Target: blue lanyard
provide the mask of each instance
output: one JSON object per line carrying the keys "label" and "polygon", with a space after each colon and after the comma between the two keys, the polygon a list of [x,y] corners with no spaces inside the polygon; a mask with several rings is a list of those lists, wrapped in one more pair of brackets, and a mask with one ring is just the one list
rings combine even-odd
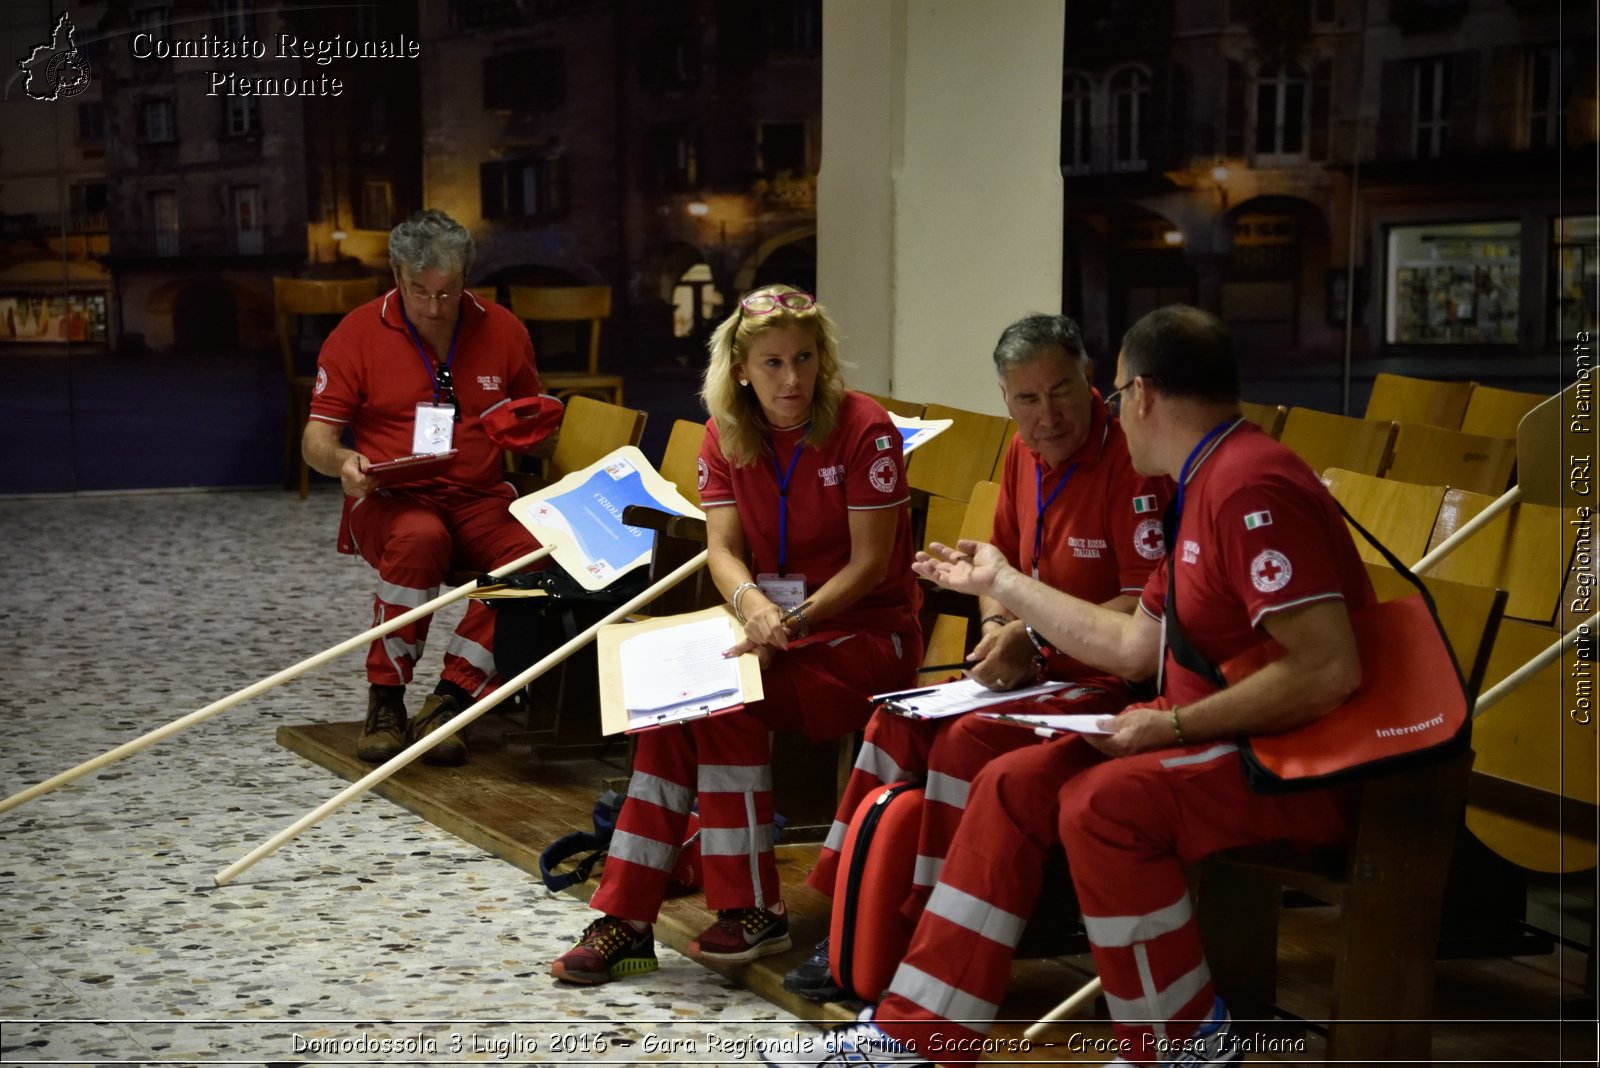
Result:
{"label": "blue lanyard", "polygon": [[[775,476],[778,480],[779,498],[779,527],[777,572],[781,576],[786,574],[787,491],[804,445],[805,433],[803,432],[791,457],[787,472],[780,471],[775,442],[769,437],[768,441],[772,456],[772,462]],[[809,432],[809,420],[805,425],[805,432]]]}
{"label": "blue lanyard", "polygon": [[1031,569],[1033,579],[1039,578],[1039,561],[1041,557],[1044,526],[1044,518],[1046,511],[1063,490],[1078,466],[1076,462],[1069,466],[1057,486],[1046,499],[1042,496],[1043,468],[1036,460],[1036,522]]}
{"label": "blue lanyard", "polygon": [[[435,406],[439,403],[439,384],[433,363],[426,354],[419,335],[406,313],[402,302],[401,309],[402,317],[413,340],[419,356],[423,363],[433,386],[433,397]],[[459,308],[445,364],[446,370],[451,370],[463,315]],[[456,419],[460,419],[460,407],[458,401],[453,401],[456,411]]]}
{"label": "blue lanyard", "polygon": [[[1240,417],[1232,417],[1223,421],[1206,433],[1189,454],[1181,468],[1175,499],[1175,513],[1172,533],[1175,537],[1182,516],[1186,484],[1189,478],[1191,467],[1197,458],[1213,440],[1238,423]],[[1167,547],[1169,554],[1174,547],[1170,542]]]}

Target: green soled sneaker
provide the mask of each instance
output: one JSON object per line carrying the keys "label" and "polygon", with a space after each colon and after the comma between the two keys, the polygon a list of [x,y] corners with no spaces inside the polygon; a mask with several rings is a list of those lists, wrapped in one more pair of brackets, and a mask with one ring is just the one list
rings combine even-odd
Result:
{"label": "green soled sneaker", "polygon": [[407,714],[403,699],[404,687],[369,685],[369,696],[367,716],[357,746],[357,757],[368,762],[386,762],[406,747]]}
{"label": "green soled sneaker", "polygon": [[[430,734],[459,713],[461,709],[455,698],[447,695],[431,694],[426,699],[422,708],[411,727],[411,741],[415,742]],[[467,746],[462,734],[458,732],[441,741],[422,755],[421,759],[428,764],[444,766],[456,766],[466,763],[468,756]]]}
{"label": "green soled sneaker", "polygon": [[587,926],[577,945],[552,963],[551,973],[555,978],[579,984],[594,985],[629,976],[652,972],[658,969],[651,925],[646,925],[643,930],[637,930],[625,919],[604,915]]}

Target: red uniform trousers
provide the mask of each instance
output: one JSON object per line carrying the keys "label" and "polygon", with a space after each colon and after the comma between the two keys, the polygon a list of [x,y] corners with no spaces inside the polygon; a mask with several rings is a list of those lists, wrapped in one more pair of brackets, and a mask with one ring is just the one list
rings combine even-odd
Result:
{"label": "red uniform trousers", "polygon": [[1347,788],[1266,795],[1249,790],[1234,743],[1211,743],[1151,752],[1101,763],[1067,782],[1060,791],[1059,825],[1099,976],[1125,1060],[1149,1064],[1164,1059],[1161,1042],[1189,1037],[1210,1014],[1215,995],[1189,898],[1185,867],[1218,850],[1282,840],[1308,846],[1341,842],[1349,836],[1352,794]]}
{"label": "red uniform trousers", "polygon": [[[805,881],[814,888],[832,897],[848,822],[863,798],[883,785],[927,777],[912,892],[904,911],[914,921],[935,885],[969,798],[972,781],[980,770],[999,755],[1042,742],[1032,730],[970,714],[937,720],[916,720],[879,709],[867,724],[864,742],[815,867]],[[1096,687],[1074,685],[1044,700],[994,706],[987,710],[1039,714],[1114,714],[1126,706],[1130,698],[1122,687],[1110,692]]]}
{"label": "red uniform trousers", "polygon": [[996,757],[975,776],[965,812],[906,954],[873,1018],[891,1036],[925,1049],[934,1034],[942,1036],[940,1063],[969,1063],[978,1060],[977,1052],[964,1055],[954,1051],[962,1042],[975,1042],[988,1032],[1008,986],[1015,946],[1037,905],[1046,853],[1058,838],[1057,800],[1062,783],[1107,759],[1077,736],[1063,736]]}
{"label": "red uniform trousers", "polygon": [[769,730],[802,728],[814,742],[855,730],[869,717],[869,695],[909,684],[922,655],[920,639],[912,635],[861,632],[834,636],[782,652],[762,674],[764,699],[741,711],[640,732],[626,802],[621,809],[600,884],[589,904],[605,914],[652,923],[665,896],[691,807],[697,796],[707,907],[716,910],[773,906],[782,900],[772,841],[773,809]]}
{"label": "red uniform trousers", "polygon": [[[452,567],[486,572],[539,548],[539,543],[507,510],[516,493],[504,482],[485,491],[445,490],[429,494],[373,495],[355,502],[348,514],[349,532],[361,557],[378,570],[378,585],[374,600],[374,626],[436,598],[441,582]],[[494,675],[493,649],[494,611],[481,601],[471,601],[445,650],[442,678],[477,696]],[[411,679],[415,663],[422,655],[432,618],[426,616],[372,642],[367,659],[367,678],[374,685],[406,685]]]}

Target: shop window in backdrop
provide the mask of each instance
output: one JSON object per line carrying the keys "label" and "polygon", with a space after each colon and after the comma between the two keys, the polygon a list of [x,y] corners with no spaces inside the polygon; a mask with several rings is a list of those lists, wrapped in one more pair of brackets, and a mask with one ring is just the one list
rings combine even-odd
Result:
{"label": "shop window in backdrop", "polygon": [[1452,345],[1514,345],[1518,341],[1521,225],[1514,222],[1479,222],[1392,227],[1388,233],[1386,342],[1394,344]]}
{"label": "shop window in backdrop", "polygon": [[1597,316],[1600,305],[1600,227],[1594,215],[1561,217],[1553,220],[1551,288],[1552,307],[1549,321],[1553,335],[1549,341],[1558,346],[1570,344],[1580,331],[1595,334],[1600,328]]}

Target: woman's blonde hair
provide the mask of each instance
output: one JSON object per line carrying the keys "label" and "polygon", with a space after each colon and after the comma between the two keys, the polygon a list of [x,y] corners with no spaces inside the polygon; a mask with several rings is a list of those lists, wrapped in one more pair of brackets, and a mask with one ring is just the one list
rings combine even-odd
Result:
{"label": "woman's blonde hair", "polygon": [[796,324],[813,329],[816,350],[817,374],[811,410],[811,424],[805,440],[817,445],[834,430],[845,389],[837,353],[837,329],[819,303],[797,312],[776,301],[772,310],[759,315],[743,311],[745,301],[767,294],[775,298],[788,293],[804,293],[793,286],[779,284],[762,287],[746,295],[728,318],[715,329],[709,344],[710,360],[703,379],[702,402],[715,421],[723,453],[736,466],[744,466],[758,459],[770,429],[753,389],[740,385],[736,372],[746,361],[753,342],[766,332]]}

